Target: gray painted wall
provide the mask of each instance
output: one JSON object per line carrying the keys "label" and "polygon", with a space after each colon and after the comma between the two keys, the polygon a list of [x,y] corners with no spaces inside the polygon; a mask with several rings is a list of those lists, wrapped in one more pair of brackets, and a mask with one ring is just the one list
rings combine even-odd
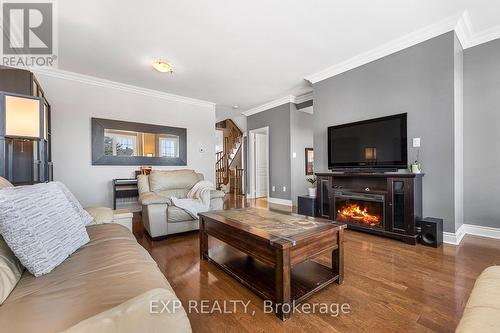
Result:
{"label": "gray painted wall", "polygon": [[[290,146],[290,121],[291,103],[288,103],[247,117],[247,130],[257,129],[268,126],[269,130],[269,191],[270,197],[274,198],[291,200],[291,169]],[[276,190],[272,192],[272,186],[275,186]],[[282,191],[283,186],[286,186],[286,191]]]}
{"label": "gray painted wall", "polygon": [[464,101],[465,105],[464,122],[464,193],[465,223],[500,228],[500,196],[498,191],[500,187],[500,58],[500,39],[464,50]]}
{"label": "gray painted wall", "polygon": [[[305,148],[313,148],[313,138],[314,134],[313,127],[313,115],[297,110],[295,106],[292,103],[291,112],[291,157],[291,196],[294,207],[297,205],[297,196],[308,194],[308,189],[311,185],[305,181],[309,176],[305,176]],[[293,153],[296,153],[296,157],[293,159]]]}
{"label": "gray painted wall", "polygon": [[[423,200],[424,215],[443,218],[445,222],[445,231],[455,232],[454,217],[454,33],[450,32],[422,43],[328,79],[314,84],[314,133],[315,167],[316,171],[327,170],[327,138],[326,131],[329,126],[405,112],[408,112],[408,126],[409,146],[413,137],[421,137],[421,147],[420,158],[425,172]],[[416,158],[416,149],[409,148],[409,162]]]}

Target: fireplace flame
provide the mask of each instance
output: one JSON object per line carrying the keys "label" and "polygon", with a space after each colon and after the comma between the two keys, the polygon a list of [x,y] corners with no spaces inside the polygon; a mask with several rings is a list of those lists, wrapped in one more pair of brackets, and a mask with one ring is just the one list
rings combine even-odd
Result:
{"label": "fireplace flame", "polygon": [[337,219],[339,221],[346,222],[350,222],[354,221],[360,223],[367,224],[365,225],[375,226],[380,224],[380,216],[368,214],[368,208],[364,206],[363,210],[359,205],[355,203],[351,203],[344,207],[340,210],[338,210]]}

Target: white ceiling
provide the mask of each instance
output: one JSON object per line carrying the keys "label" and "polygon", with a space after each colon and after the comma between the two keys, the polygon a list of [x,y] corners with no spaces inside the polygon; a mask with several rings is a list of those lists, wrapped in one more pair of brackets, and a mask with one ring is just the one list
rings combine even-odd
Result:
{"label": "white ceiling", "polygon": [[[474,31],[479,32],[500,24],[500,1],[490,0],[387,0],[383,1],[363,0],[268,0],[238,1],[233,0],[191,1],[154,0],[146,1],[116,0],[59,0],[59,69],[217,103],[218,118],[236,114],[274,99],[288,95],[299,95],[311,90],[310,84],[303,78],[321,70],[449,17],[468,10]],[[152,71],[151,62],[156,58],[163,58],[172,62],[175,72],[172,76]],[[235,104],[241,106],[237,111],[230,108]]]}

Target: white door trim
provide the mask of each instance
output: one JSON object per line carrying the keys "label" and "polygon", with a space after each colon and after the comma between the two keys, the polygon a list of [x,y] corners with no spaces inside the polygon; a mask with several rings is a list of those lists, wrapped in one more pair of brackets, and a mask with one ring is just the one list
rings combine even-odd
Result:
{"label": "white door trim", "polygon": [[269,180],[270,176],[269,159],[269,126],[264,127],[250,130],[249,129],[248,141],[249,147],[248,149],[250,157],[248,162],[249,166],[250,176],[249,193],[248,198],[256,198],[256,169],[255,146],[255,134],[264,132],[267,136],[267,199],[269,199],[271,190]]}

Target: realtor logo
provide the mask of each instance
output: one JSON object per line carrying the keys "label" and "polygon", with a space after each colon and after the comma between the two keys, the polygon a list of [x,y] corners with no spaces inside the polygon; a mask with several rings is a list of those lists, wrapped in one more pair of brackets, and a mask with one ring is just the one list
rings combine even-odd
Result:
{"label": "realtor logo", "polygon": [[2,28],[3,32],[2,43],[2,48],[3,54],[2,61],[3,65],[10,66],[53,66],[57,57],[55,53],[55,41],[54,3],[45,1],[28,3],[14,1],[4,1],[2,4]]}

